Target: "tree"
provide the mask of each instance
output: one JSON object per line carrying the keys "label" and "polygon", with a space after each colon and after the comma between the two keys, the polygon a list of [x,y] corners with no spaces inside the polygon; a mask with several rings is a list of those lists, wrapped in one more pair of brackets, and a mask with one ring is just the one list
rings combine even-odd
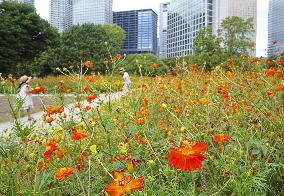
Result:
{"label": "tree", "polygon": [[222,21],[220,28],[218,31],[218,34],[221,40],[221,46],[223,47],[225,54],[229,57],[233,56],[248,55],[250,51],[249,51],[251,46],[255,44],[252,40],[253,34],[254,31],[255,33],[253,22],[253,18],[250,18],[246,20],[243,20],[242,18],[235,16],[231,16],[233,17],[228,17]]}
{"label": "tree", "polygon": [[223,59],[223,54],[220,45],[220,39],[213,34],[212,32],[212,28],[210,25],[199,30],[193,44],[193,54],[194,54],[191,59],[191,62],[195,64],[203,65],[204,64],[205,65],[207,70],[210,70],[215,66],[221,63],[224,58]]}
{"label": "tree", "polygon": [[24,70],[32,61],[35,57],[44,51],[49,47],[53,47],[58,41],[59,35],[55,29],[51,27],[47,21],[43,19],[37,14],[35,10],[31,5],[27,4],[11,2],[4,2],[0,4],[0,72],[5,74],[12,73],[16,74],[17,69]]}
{"label": "tree", "polygon": [[104,72],[105,68],[103,61],[110,58],[110,55],[114,56],[115,54],[119,52],[123,42],[124,38],[124,31],[119,26],[115,25],[104,25],[85,24],[81,25],[77,25],[71,27],[62,34],[61,38],[61,42],[60,46],[53,49],[48,52],[47,64],[54,70],[58,67],[60,68],[67,67],[71,65],[78,65],[87,60],[93,61],[95,65],[92,71]]}

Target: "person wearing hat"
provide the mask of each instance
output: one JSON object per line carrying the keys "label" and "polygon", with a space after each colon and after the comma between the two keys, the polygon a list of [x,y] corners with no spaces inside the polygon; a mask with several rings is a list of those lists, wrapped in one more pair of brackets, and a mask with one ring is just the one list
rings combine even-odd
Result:
{"label": "person wearing hat", "polygon": [[124,68],[121,68],[120,70],[120,74],[121,73],[123,74],[124,84],[123,88],[123,92],[130,92],[130,86],[131,82],[129,74],[128,74]]}
{"label": "person wearing hat", "polygon": [[31,85],[30,87],[29,83],[31,79],[32,78],[25,75],[21,77],[20,76],[19,82],[20,80],[19,89],[19,95],[21,99],[23,102],[22,109],[26,111],[27,111],[29,121],[33,120],[32,116],[31,115],[31,108],[33,108],[34,104],[33,105],[33,100],[30,92],[31,88]]}

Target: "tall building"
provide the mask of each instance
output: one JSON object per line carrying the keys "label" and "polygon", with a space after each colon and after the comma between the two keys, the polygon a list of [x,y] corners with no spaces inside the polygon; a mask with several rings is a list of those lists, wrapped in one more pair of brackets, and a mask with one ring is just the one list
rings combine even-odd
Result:
{"label": "tall building", "polygon": [[50,0],[50,6],[49,19],[50,23],[53,27],[57,28],[59,32],[63,32],[64,31],[72,25],[72,0]]}
{"label": "tall building", "polygon": [[[230,16],[236,16],[240,17],[244,19],[253,18],[254,22],[254,28],[255,32],[252,36],[251,40],[256,43],[257,18],[257,0],[214,0],[213,7],[214,12],[213,19],[213,33],[216,34],[221,24],[222,20]],[[255,51],[254,51],[252,55],[255,55]]]}
{"label": "tall building", "polygon": [[193,53],[192,52],[193,43],[198,31],[205,26],[212,25],[213,8],[212,1],[214,0],[171,0],[168,17],[167,46],[167,57],[169,58],[179,56],[189,55]]}
{"label": "tall building", "polygon": [[284,4],[283,0],[270,0],[269,3],[268,22],[268,56],[270,57],[278,54],[284,52]]}
{"label": "tall building", "polygon": [[161,3],[160,5],[159,22],[159,57],[163,59],[167,57],[167,30],[168,24],[167,26],[168,18],[168,12],[170,4],[169,2],[165,3]]}
{"label": "tall building", "polygon": [[139,53],[150,53],[157,54],[157,14],[151,9],[145,9],[141,10],[126,11],[116,12],[113,13],[113,22],[125,30],[125,40],[122,49],[122,53],[130,54]]}
{"label": "tall building", "polygon": [[111,0],[73,0],[73,23],[74,25],[79,24],[91,23],[95,24],[99,24],[112,23],[112,15],[113,15],[112,11],[112,7],[113,1]]}

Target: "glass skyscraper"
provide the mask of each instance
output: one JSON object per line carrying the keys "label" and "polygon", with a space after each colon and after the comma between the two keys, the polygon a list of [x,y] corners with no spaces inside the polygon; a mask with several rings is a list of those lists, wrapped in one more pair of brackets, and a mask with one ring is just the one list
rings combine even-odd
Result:
{"label": "glass skyscraper", "polygon": [[63,32],[64,31],[72,25],[72,0],[50,0],[50,10],[49,15],[50,13],[50,20],[49,18],[50,23],[53,27],[57,28],[59,32]]}
{"label": "glass skyscraper", "polygon": [[130,54],[139,53],[150,53],[157,54],[157,14],[151,9],[146,9],[142,10],[135,10],[129,11],[113,12],[113,22],[125,30],[125,40],[122,49],[122,53]]}
{"label": "glass skyscraper", "polygon": [[283,0],[270,0],[269,3],[268,22],[268,56],[270,57],[281,53],[284,52],[284,4]]}
{"label": "glass skyscraper", "polygon": [[214,0],[172,0],[170,5],[168,17],[167,46],[167,57],[169,58],[179,56],[189,55],[192,54],[192,49],[194,40],[199,30],[205,26],[212,25],[213,7],[212,2]]}
{"label": "glass skyscraper", "polygon": [[167,26],[168,18],[168,12],[170,4],[169,2],[165,3],[161,3],[160,5],[159,22],[159,57],[163,59],[167,57],[167,32],[168,24]]}
{"label": "glass skyscraper", "polygon": [[113,1],[111,0],[73,0],[73,23],[74,25],[79,24],[91,23],[95,24],[99,24],[112,23],[112,7]]}

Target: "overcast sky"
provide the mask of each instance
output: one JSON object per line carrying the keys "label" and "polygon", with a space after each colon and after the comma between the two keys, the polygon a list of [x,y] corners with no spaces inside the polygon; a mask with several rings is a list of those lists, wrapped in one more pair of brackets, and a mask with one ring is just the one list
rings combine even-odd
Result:
{"label": "overcast sky", "polygon": [[[268,0],[258,0],[258,16],[257,21],[258,19],[257,30],[257,56],[261,56],[266,55],[267,41],[267,32],[268,4]],[[113,0],[113,10],[116,11],[121,11],[139,9],[152,8],[158,15],[159,11],[159,4],[163,2],[167,2],[171,0]],[[49,0],[35,0],[35,4],[37,11],[40,15],[42,17],[46,19],[47,21],[49,18]]]}

